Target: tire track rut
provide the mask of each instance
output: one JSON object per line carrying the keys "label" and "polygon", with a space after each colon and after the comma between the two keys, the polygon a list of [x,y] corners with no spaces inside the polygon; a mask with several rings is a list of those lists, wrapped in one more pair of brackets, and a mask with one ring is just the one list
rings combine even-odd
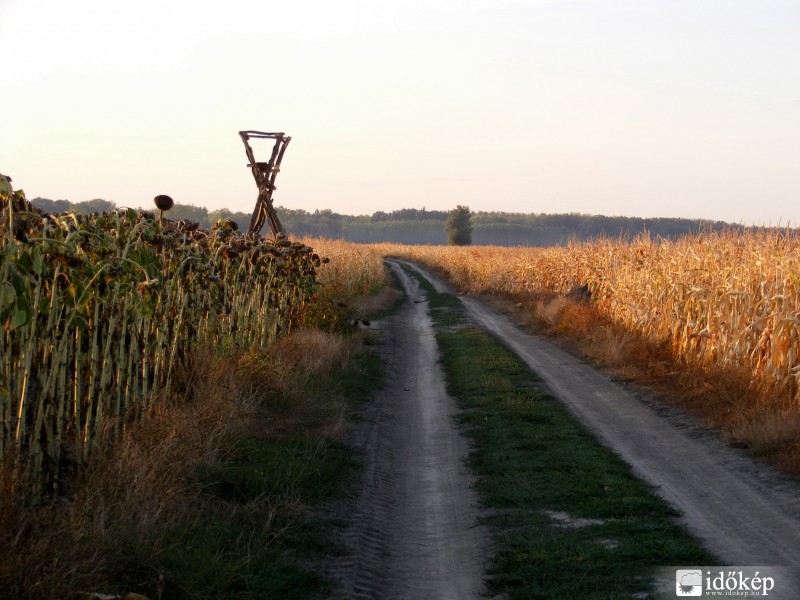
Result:
{"label": "tire track rut", "polygon": [[[465,600],[482,597],[484,573],[490,555],[488,531],[478,523],[478,500],[473,488],[474,478],[466,463],[469,447],[453,418],[457,411],[454,401],[446,393],[444,375],[438,363],[438,352],[427,304],[408,301],[395,316],[372,325],[381,332],[380,346],[388,364],[387,387],[363,408],[353,430],[353,441],[364,462],[363,479],[355,495],[340,512],[346,523],[339,540],[348,549],[348,555],[334,560],[331,576],[337,585],[332,598],[405,600],[413,598]],[[395,265],[394,269],[412,300],[422,296],[418,283]]]}

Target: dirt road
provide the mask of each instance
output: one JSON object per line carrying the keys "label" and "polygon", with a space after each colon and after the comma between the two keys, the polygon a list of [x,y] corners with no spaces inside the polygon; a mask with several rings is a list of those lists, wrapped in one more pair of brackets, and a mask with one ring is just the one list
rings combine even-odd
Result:
{"label": "dirt road", "polygon": [[[334,572],[342,585],[340,598],[479,598],[489,545],[487,532],[477,525],[478,503],[471,489],[472,477],[464,463],[468,447],[450,417],[457,410],[445,391],[426,303],[408,302],[398,314],[378,326],[385,332],[390,373],[388,389],[367,408],[355,436],[367,463],[364,485],[350,503],[353,511],[345,540],[355,554],[338,565]],[[738,451],[722,446],[710,435],[687,428],[542,337],[528,335],[474,297],[460,297],[473,321],[497,335],[543,379],[549,392],[564,402],[579,420],[683,515],[683,523],[725,564],[741,566],[784,566],[797,575],[800,561],[800,485],[754,463]],[[393,263],[412,301],[421,297],[417,284]],[[416,267],[440,291],[453,291],[423,269]]]}
{"label": "dirt road", "polygon": [[[419,598],[465,600],[482,597],[484,573],[490,556],[487,531],[478,524],[479,506],[472,486],[474,479],[466,464],[468,446],[452,417],[457,410],[453,400],[446,394],[444,376],[439,366],[435,337],[425,302],[408,302],[391,318],[373,325],[383,339],[379,342],[388,366],[386,389],[363,410],[354,432],[354,439],[365,465],[363,482],[357,494],[343,507],[348,522],[342,541],[353,553],[334,564],[333,575],[340,585],[333,598],[404,600]],[[410,299],[421,299],[417,281],[397,269]]]}

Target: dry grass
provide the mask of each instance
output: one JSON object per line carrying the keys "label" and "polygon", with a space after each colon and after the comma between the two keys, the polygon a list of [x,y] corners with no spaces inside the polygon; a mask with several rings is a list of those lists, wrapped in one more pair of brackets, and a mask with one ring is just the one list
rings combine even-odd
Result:
{"label": "dry grass", "polygon": [[750,448],[756,455],[776,455],[782,457],[795,446],[800,438],[800,416],[793,411],[781,413],[774,412],[758,415],[752,418],[744,418],[739,420],[736,427],[731,429],[728,433],[729,440],[736,445],[743,444]]}
{"label": "dry grass", "polygon": [[[722,428],[728,436],[789,473],[800,475],[800,437],[793,425],[800,417],[800,238],[791,232],[762,231],[746,235],[740,233],[699,235],[670,242],[641,237],[632,242],[609,240],[551,248],[515,248],[375,245],[381,253],[417,260],[447,278],[463,292],[503,297],[506,308],[529,326],[559,338],[566,345],[621,378],[648,385],[652,392],[701,418],[708,426]],[[590,306],[573,302],[564,297],[572,287],[588,283],[593,296]]]}
{"label": "dry grass", "polygon": [[357,314],[365,315],[379,313],[397,302],[403,295],[401,291],[393,287],[387,287],[382,288],[378,293],[368,297],[358,299],[352,303],[353,308]]}
{"label": "dry grass", "polygon": [[111,453],[98,453],[90,468],[67,487],[70,494],[33,507],[22,494],[23,482],[13,480],[10,468],[0,475],[0,598],[63,598],[79,592],[107,592],[120,588],[120,575],[124,574],[126,585],[159,592],[159,578],[167,577],[163,585],[181,588],[164,570],[164,560],[177,550],[171,546],[175,527],[203,531],[210,519],[252,532],[229,550],[245,557],[262,551],[281,535],[287,524],[276,516],[297,514],[301,507],[291,493],[282,499],[260,497],[244,502],[228,503],[208,493],[194,475],[198,465],[214,464],[223,458],[231,439],[255,435],[266,437],[295,430],[326,439],[339,438],[344,432],[343,405],[330,398],[315,398],[299,393],[303,382],[322,375],[347,361],[356,343],[318,331],[297,331],[263,352],[251,352],[221,361],[209,355],[196,357],[200,368],[190,394],[156,403],[150,413],[127,429]]}
{"label": "dry grass", "polygon": [[156,581],[158,553],[169,549],[159,547],[158,538],[173,520],[190,518],[204,503],[201,491],[189,482],[193,464],[210,459],[224,419],[237,408],[225,389],[227,381],[199,401],[185,403],[165,402],[140,422],[129,428],[112,454],[98,454],[89,470],[72,483],[70,494],[34,508],[18,493],[3,496],[4,510],[0,541],[6,559],[0,567],[0,587],[9,598],[49,598],[68,591],[102,592],[108,573],[130,570]]}

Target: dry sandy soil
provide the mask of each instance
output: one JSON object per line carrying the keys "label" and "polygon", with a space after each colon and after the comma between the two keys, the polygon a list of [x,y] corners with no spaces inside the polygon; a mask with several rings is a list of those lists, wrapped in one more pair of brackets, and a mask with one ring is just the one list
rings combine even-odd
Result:
{"label": "dry sandy soil", "polygon": [[[351,553],[329,565],[337,587],[334,598],[429,599],[464,599],[484,597],[484,571],[491,557],[490,534],[479,524],[480,508],[472,487],[474,479],[465,462],[469,447],[452,417],[458,410],[446,392],[427,305],[417,283],[393,263],[410,299],[396,315],[374,325],[389,369],[387,387],[364,407],[352,435],[366,465],[362,480],[335,510],[345,524],[341,541]],[[682,522],[725,564],[741,566],[784,566],[797,577],[800,563],[800,485],[752,461],[737,450],[722,446],[711,434],[692,428],[686,419],[622,387],[545,339],[525,333],[477,299],[465,296],[460,297],[473,321],[503,339],[543,380],[548,392],[560,399],[581,422],[683,515]],[[453,291],[427,271],[415,266],[440,291]],[[790,598],[800,598],[800,587],[794,586]]]}

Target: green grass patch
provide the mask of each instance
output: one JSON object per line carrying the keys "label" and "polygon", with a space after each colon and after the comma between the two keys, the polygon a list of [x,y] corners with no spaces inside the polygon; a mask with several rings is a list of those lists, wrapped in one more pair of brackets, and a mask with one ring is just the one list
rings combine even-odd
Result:
{"label": "green grass patch", "polygon": [[461,302],[457,297],[451,294],[446,294],[438,293],[430,282],[420,273],[416,270],[402,263],[402,268],[412,277],[416,279],[419,283],[420,287],[425,293],[429,306],[431,316],[436,324],[443,327],[456,327],[466,325],[468,320],[461,307]]}
{"label": "green grass patch", "polygon": [[262,411],[266,432],[238,432],[225,437],[220,444],[219,461],[197,467],[196,477],[210,498],[209,506],[218,508],[199,524],[196,518],[176,523],[164,540],[165,554],[160,564],[165,568],[166,584],[162,598],[259,598],[305,599],[329,592],[329,583],[309,566],[308,558],[323,553],[337,553],[337,549],[329,539],[333,524],[318,522],[306,514],[308,508],[341,494],[345,484],[359,463],[352,450],[340,440],[325,434],[319,425],[334,418],[343,401],[354,408],[382,382],[383,363],[375,352],[363,351],[344,369],[305,381],[297,397],[266,400]]}
{"label": "green grass patch", "polygon": [[493,335],[476,328],[449,329],[453,317],[445,314],[445,310],[466,318],[451,296],[428,291],[432,306],[451,306],[433,315],[449,389],[465,412],[461,417],[474,446],[470,461],[479,478],[477,490],[490,515],[484,520],[496,537],[496,556],[491,572],[491,593],[504,593],[511,599],[616,599],[651,593],[655,568],[682,564],[716,564],[715,560],[675,520],[677,513],[655,496],[651,488],[633,476],[629,467],[598,442],[557,400],[538,391],[536,375]]}

